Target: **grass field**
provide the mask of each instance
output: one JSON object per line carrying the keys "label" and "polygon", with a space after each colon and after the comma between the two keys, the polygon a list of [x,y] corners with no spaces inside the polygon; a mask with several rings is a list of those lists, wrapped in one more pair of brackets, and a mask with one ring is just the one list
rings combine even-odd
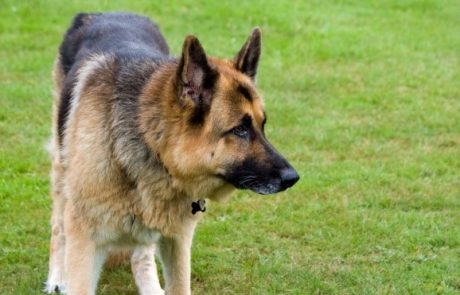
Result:
{"label": "grass field", "polygon": [[[96,4],[91,1],[0,1],[0,294],[39,294],[47,274],[50,204],[48,193],[49,161],[43,147],[50,133],[51,85],[50,73],[56,50],[73,15],[80,11],[132,11],[150,16],[158,22],[174,54],[178,54],[185,34],[196,33],[209,54],[224,57],[233,57],[254,25],[261,26],[263,33],[263,54],[258,79],[259,87],[264,96],[269,117],[267,129],[268,136],[300,172],[301,180],[293,189],[273,197],[261,196],[245,191],[237,193],[228,203],[211,205],[197,231],[193,248],[192,279],[194,294],[460,294],[460,4],[459,0],[328,1],[151,1],[100,1]],[[137,294],[128,267],[104,274],[99,286],[100,294]]]}

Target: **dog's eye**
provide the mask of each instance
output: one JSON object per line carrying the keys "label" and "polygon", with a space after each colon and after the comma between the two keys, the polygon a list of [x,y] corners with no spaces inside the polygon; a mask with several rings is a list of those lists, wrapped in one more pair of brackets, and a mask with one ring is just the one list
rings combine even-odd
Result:
{"label": "dog's eye", "polygon": [[247,138],[249,134],[249,131],[247,127],[243,125],[240,125],[232,129],[233,134],[239,137],[243,138]]}

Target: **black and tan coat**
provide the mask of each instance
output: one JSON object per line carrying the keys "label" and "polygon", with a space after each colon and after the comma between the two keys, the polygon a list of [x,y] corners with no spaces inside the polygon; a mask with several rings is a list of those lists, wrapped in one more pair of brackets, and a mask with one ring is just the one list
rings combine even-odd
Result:
{"label": "black and tan coat", "polygon": [[157,27],[147,18],[129,14],[79,14],[66,34],[54,67],[54,96],[52,154],[52,191],[53,203],[50,266],[46,292],[65,291],[69,294],[94,294],[101,268],[109,255],[129,249],[131,256],[131,266],[140,294],[164,294],[158,280],[154,257],[155,250],[164,268],[166,294],[190,294],[190,252],[194,228],[204,213],[191,208],[206,199],[224,199],[234,188],[249,189],[262,194],[276,193],[293,185],[298,179],[297,173],[269,143],[264,134],[265,114],[262,100],[254,84],[260,53],[260,31],[256,28],[233,60],[223,60],[207,56],[197,38],[190,36],[185,39],[181,57],[177,59],[170,57],[168,47]]}

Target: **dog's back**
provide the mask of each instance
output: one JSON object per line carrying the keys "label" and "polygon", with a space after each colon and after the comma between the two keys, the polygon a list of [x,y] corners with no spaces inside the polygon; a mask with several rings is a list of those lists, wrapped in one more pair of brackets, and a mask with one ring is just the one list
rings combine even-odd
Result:
{"label": "dog's back", "polygon": [[62,66],[66,75],[76,62],[80,61],[88,55],[100,53],[113,53],[121,57],[130,58],[140,57],[147,58],[161,58],[169,54],[169,49],[156,24],[145,17],[123,13],[90,14],[81,13],[74,18],[73,23],[67,32],[59,51],[62,58]]}
{"label": "dog's back", "polygon": [[55,71],[61,74],[55,76],[55,84],[61,85],[57,103],[58,107],[57,122],[58,136],[61,143],[71,100],[73,89],[75,85],[76,76],[84,61],[90,57],[99,54],[110,54],[116,57],[118,62],[125,65],[137,60],[162,60],[167,58],[169,54],[169,49],[167,44],[156,25],[146,17],[124,13],[117,13],[95,14],[80,13],[75,17],[71,26],[66,33],[59,50],[59,61],[55,64]]}

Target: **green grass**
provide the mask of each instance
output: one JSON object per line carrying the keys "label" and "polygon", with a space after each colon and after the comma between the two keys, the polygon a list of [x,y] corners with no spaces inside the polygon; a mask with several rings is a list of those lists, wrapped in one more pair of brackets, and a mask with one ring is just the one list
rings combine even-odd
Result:
{"label": "green grass", "polygon": [[[177,56],[185,34],[196,33],[211,56],[231,57],[237,52],[252,27],[258,25],[263,29],[263,55],[257,83],[265,97],[268,116],[267,135],[301,173],[301,180],[293,189],[273,197],[264,197],[246,191],[237,193],[228,203],[211,205],[197,231],[193,248],[193,289],[195,294],[460,294],[460,1],[447,1],[244,1],[238,2],[212,1],[138,1],[128,5],[126,1],[86,1],[80,4],[57,1],[0,1],[0,294],[39,294],[47,274],[50,204],[48,189],[49,161],[43,147],[50,133],[51,85],[50,72],[57,47],[74,14],[79,11],[132,11],[150,16],[159,23],[173,51]],[[103,274],[99,289],[102,294],[137,294],[128,268]]]}

